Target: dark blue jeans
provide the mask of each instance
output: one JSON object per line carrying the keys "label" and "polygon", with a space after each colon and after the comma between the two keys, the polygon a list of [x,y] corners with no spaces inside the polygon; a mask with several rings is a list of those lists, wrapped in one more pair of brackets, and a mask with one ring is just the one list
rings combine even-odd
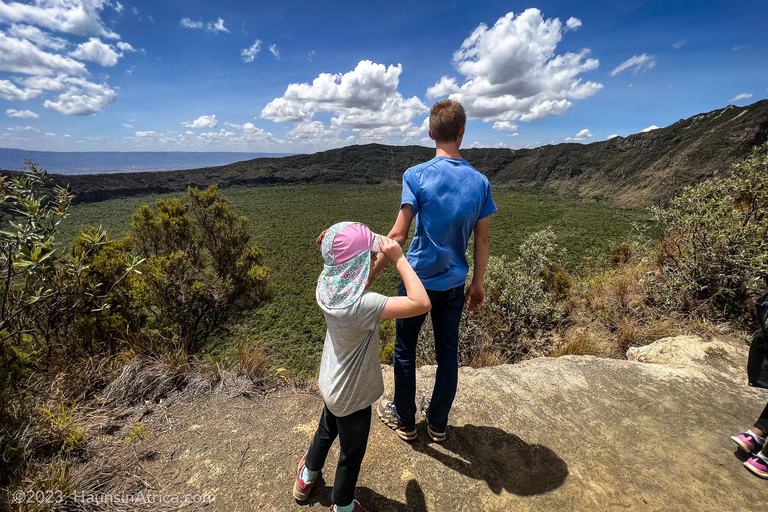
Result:
{"label": "dark blue jeans", "polygon": [[[436,358],[438,366],[428,414],[428,421],[434,431],[444,432],[448,423],[448,417],[456,393],[458,377],[458,346],[459,326],[465,298],[464,285],[445,291],[426,290],[432,304],[431,315],[434,333]],[[394,354],[394,373],[395,389],[394,400],[399,422],[406,426],[415,424],[416,407],[415,403],[416,383],[416,348],[419,332],[427,315],[423,314],[419,316],[396,320],[396,338]],[[403,296],[407,295],[402,279],[398,288],[398,295]]]}

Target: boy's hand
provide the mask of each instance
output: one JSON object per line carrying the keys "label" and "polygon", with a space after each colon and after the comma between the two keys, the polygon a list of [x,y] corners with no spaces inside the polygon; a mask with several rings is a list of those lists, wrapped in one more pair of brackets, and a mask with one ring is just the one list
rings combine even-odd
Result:
{"label": "boy's hand", "polygon": [[465,303],[469,303],[468,309],[471,311],[477,310],[484,302],[484,292],[482,284],[471,283],[468,290],[465,299]]}
{"label": "boy's hand", "polygon": [[399,260],[399,259],[405,257],[401,247],[395,240],[385,237],[379,236],[379,246],[384,256],[392,262],[396,264]]}

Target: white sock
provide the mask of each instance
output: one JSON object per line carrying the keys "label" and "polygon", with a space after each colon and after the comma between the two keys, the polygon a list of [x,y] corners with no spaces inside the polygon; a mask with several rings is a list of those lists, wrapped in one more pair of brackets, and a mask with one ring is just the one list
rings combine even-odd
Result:
{"label": "white sock", "polygon": [[316,477],[318,472],[309,470],[305,467],[302,472],[301,477],[302,481],[306,482],[304,483],[309,483],[313,481]]}
{"label": "white sock", "polygon": [[763,437],[759,436],[750,429],[745,433],[752,435],[755,439],[756,438],[759,444],[764,444],[765,442],[765,437]]}

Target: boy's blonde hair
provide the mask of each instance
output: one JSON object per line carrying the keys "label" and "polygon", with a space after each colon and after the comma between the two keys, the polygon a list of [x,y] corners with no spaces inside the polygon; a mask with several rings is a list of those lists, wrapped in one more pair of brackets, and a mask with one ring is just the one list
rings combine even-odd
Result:
{"label": "boy's blonde hair", "polygon": [[463,106],[457,101],[448,99],[436,102],[430,111],[429,126],[433,139],[440,143],[457,141],[461,129],[466,123],[466,115]]}

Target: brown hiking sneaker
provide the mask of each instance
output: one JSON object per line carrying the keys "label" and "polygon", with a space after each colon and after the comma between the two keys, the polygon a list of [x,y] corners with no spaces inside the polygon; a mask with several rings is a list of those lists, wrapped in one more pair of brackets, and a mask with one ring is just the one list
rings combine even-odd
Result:
{"label": "brown hiking sneaker", "polygon": [[435,431],[429,423],[428,418],[428,410],[431,400],[430,398],[426,397],[422,397],[420,400],[419,408],[421,412],[427,423],[427,431],[430,438],[435,442],[440,443],[446,440],[446,432],[439,432]]}
{"label": "brown hiking sneaker", "polygon": [[386,401],[381,400],[377,406],[377,412],[382,422],[390,428],[394,430],[399,437],[404,440],[410,442],[416,439],[417,435],[417,431],[415,425],[411,425],[409,426],[401,424],[398,419],[395,406],[392,401]]}

